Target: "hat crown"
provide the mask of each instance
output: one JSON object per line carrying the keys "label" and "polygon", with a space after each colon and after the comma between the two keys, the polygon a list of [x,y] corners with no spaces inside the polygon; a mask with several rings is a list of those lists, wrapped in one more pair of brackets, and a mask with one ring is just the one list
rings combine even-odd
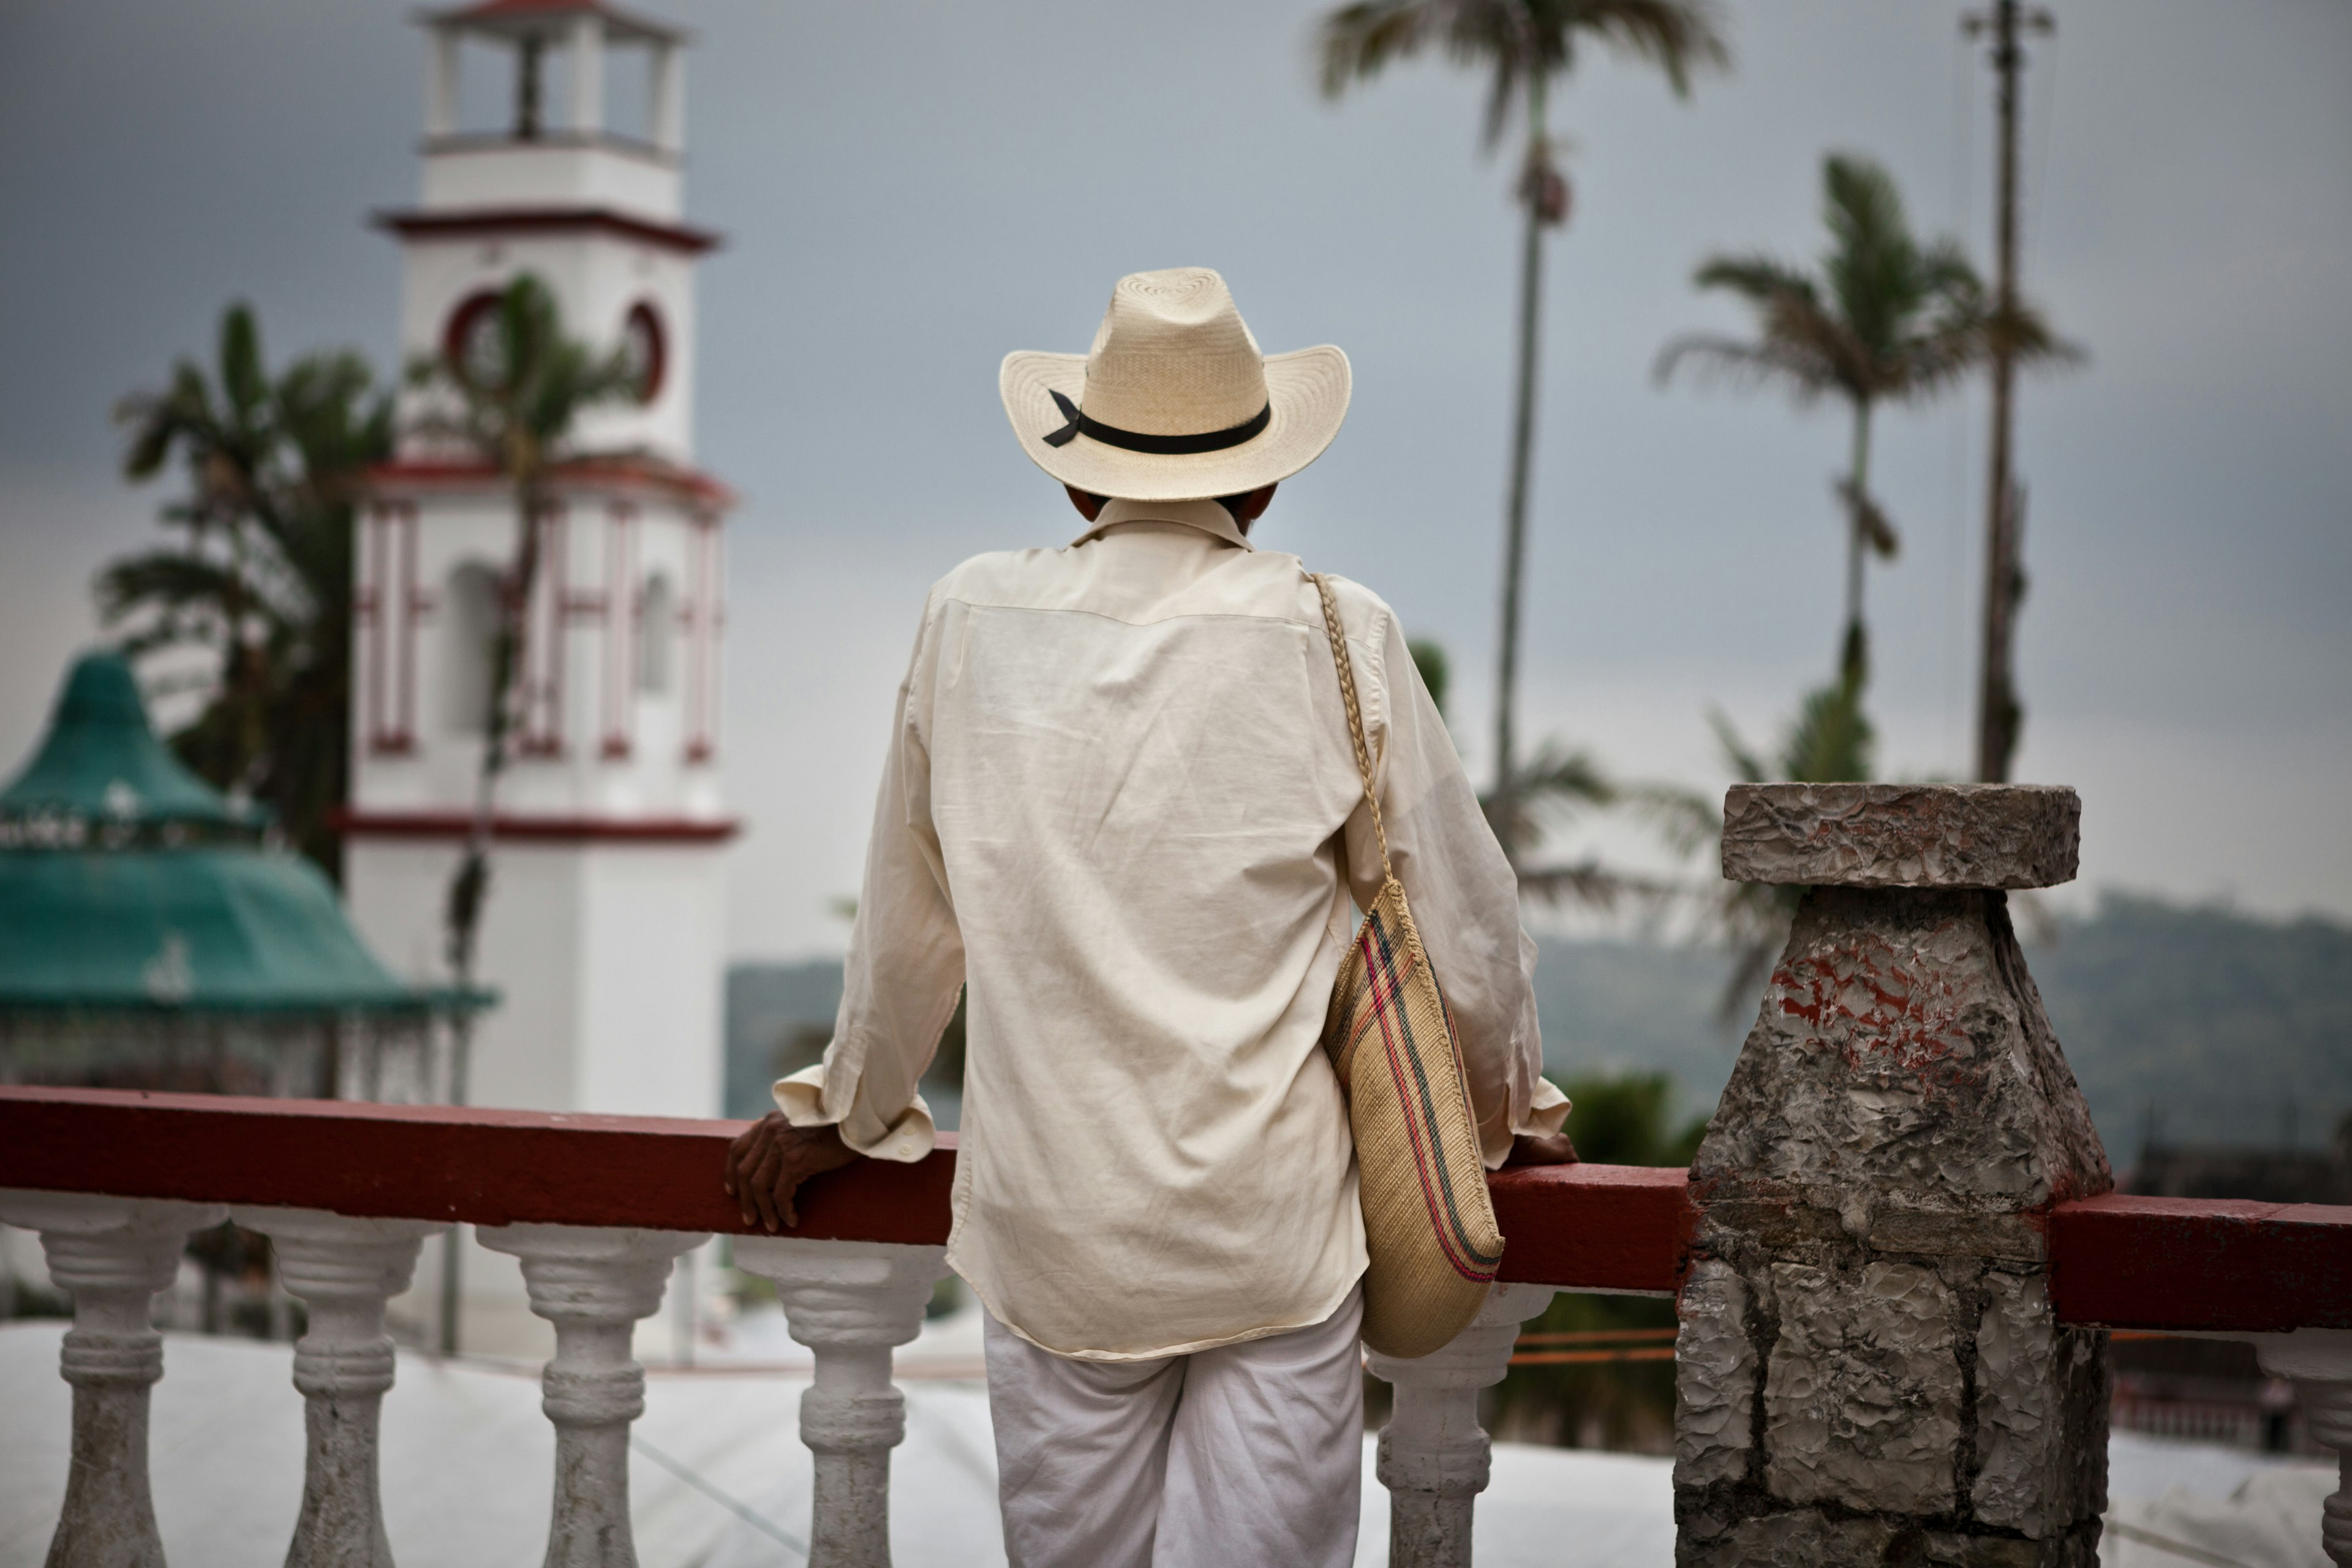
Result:
{"label": "hat crown", "polygon": [[1118,281],[1087,357],[1083,407],[1088,418],[1120,429],[1156,436],[1191,436],[1228,429],[1255,418],[1268,404],[1264,358],[1221,276],[1212,268],[1188,268],[1130,274]]}

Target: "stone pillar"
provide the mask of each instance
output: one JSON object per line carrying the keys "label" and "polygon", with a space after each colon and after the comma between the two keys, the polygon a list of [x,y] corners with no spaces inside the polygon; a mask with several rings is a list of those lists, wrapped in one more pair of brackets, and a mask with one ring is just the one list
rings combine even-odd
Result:
{"label": "stone pillar", "polygon": [[286,1562],[287,1568],[394,1568],[382,1513],[379,1471],[380,1403],[394,1382],[394,1348],[383,1327],[385,1303],[408,1287],[423,1237],[444,1228],[437,1224],[411,1220],[349,1217],[318,1211],[239,1207],[231,1212],[236,1224],[270,1237],[281,1284],[307,1308],[307,1330],[295,1346],[293,1382],[307,1402],[304,1499]]}
{"label": "stone pillar", "polygon": [[1444,1347],[1423,1358],[1401,1359],[1368,1351],[1370,1369],[1393,1388],[1392,1414],[1378,1442],[1377,1478],[1391,1494],[1391,1568],[1471,1568],[1475,1498],[1489,1485],[1491,1443],[1476,1416],[1480,1392],[1503,1379],[1522,1323],[1543,1313],[1556,1293],[1551,1287],[1497,1283],[1472,1323]]}
{"label": "stone pillar", "polygon": [[628,1427],[644,1410],[644,1368],[630,1355],[634,1325],[658,1309],[676,1257],[709,1239],[705,1234],[527,1224],[478,1229],[481,1245],[520,1258],[532,1310],[554,1325],[558,1350],[543,1373],[543,1412],[558,1430],[551,1531],[544,1568],[635,1568],[628,1490]]}
{"label": "stone pillar", "polygon": [[917,1337],[936,1282],[949,1272],[941,1247],[777,1237],[739,1237],[732,1247],[735,1266],[774,1282],[792,1337],[814,1352],[815,1377],[801,1401],[801,1437],[814,1456],[810,1568],[888,1568],[888,1456],[904,1436],[904,1397],[891,1382],[892,1349]]}
{"label": "stone pillar", "polygon": [[226,1213],[222,1206],[43,1192],[0,1192],[0,1221],[39,1231],[52,1282],[73,1298],[73,1326],[63,1338],[59,1372],[73,1388],[70,1465],[65,1498],[47,1559],[47,1568],[163,1568],[164,1559],[151,1501],[148,1431],[150,1390],[163,1372],[161,1337],[150,1324],[153,1295],[173,1282],[189,1233],[218,1225]]}
{"label": "stone pillar", "polygon": [[2004,785],[1738,785],[1726,797],[1725,877],[1809,888],[1691,1174],[1698,1221],[1681,1302],[1676,1432],[1677,1563],[1688,1568],[1833,1568],[1895,1562],[1966,1568],[2095,1568],[2105,1486],[2108,1373],[2105,1333],[2057,1325],[2048,1302],[2041,1212],[2112,1186],[2109,1167],[2011,931],[2005,890],[2068,881],[2075,869],[2080,802],[2071,789]]}

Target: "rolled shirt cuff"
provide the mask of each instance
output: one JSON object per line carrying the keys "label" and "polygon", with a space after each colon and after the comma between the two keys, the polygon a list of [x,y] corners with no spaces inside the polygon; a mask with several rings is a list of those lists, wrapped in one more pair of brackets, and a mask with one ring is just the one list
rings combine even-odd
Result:
{"label": "rolled shirt cuff", "polygon": [[1538,1076],[1535,1080],[1525,1114],[1511,1121],[1502,1111],[1479,1126],[1482,1162],[1488,1171],[1499,1170],[1509,1157],[1517,1135],[1542,1136],[1559,1131],[1572,1106],[1569,1098],[1548,1079]]}
{"label": "rolled shirt cuff", "polygon": [[927,1103],[919,1092],[893,1121],[876,1127],[876,1118],[855,1107],[846,1114],[829,1113],[824,1105],[824,1065],[821,1063],[775,1081],[772,1090],[775,1103],[790,1123],[799,1127],[839,1126],[844,1144],[863,1156],[902,1163],[915,1163],[926,1157],[934,1148],[936,1127]]}
{"label": "rolled shirt cuff", "polygon": [[1536,1080],[1528,1113],[1513,1130],[1515,1135],[1546,1136],[1560,1132],[1572,1108],[1571,1100],[1548,1079],[1538,1076]]}

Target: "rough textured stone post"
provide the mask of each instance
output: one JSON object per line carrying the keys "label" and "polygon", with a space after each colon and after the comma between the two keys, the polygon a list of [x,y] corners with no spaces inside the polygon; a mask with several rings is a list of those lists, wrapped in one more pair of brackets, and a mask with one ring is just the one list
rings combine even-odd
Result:
{"label": "rough textured stone post", "polygon": [[1379,1437],[1376,1475],[1391,1495],[1391,1568],[1471,1568],[1475,1500],[1490,1481],[1491,1441],[1476,1418],[1479,1394],[1503,1378],[1522,1323],[1543,1313],[1556,1293],[1550,1287],[1498,1283],[1469,1326],[1443,1348],[1423,1358],[1400,1359],[1369,1352],[1370,1370],[1393,1388],[1392,1415]]}
{"label": "rough textured stone post", "polygon": [[1699,1218],[1681,1305],[1676,1432],[1677,1563],[1688,1568],[1835,1568],[1891,1563],[1973,1568],[2095,1568],[2105,1487],[2108,1373],[2104,1333],[2058,1326],[2048,1303],[2041,1212],[2112,1186],[2107,1163],[2017,945],[2003,889],[2055,885],[2074,874],[2080,804],[2071,789],[2003,785],[1738,785],[1726,797],[1725,877],[1810,888],[1692,1172]]}
{"label": "rough textured stone post", "polygon": [[286,1563],[288,1568],[394,1568],[381,1507],[379,1443],[381,1400],[394,1382],[394,1347],[383,1327],[386,1301],[408,1287],[423,1238],[444,1228],[437,1224],[400,1219],[348,1217],[320,1211],[239,1207],[231,1212],[236,1224],[270,1237],[281,1283],[307,1308],[307,1330],[294,1348],[293,1383],[307,1401],[304,1497]]}
{"label": "rough textured stone post", "polygon": [[941,1247],[860,1242],[741,1237],[732,1248],[736,1266],[774,1282],[792,1337],[814,1352],[814,1381],[802,1397],[799,1429],[814,1458],[814,1482],[809,1568],[888,1568],[888,1452],[905,1437],[904,1397],[891,1381],[892,1349],[917,1337],[935,1284],[949,1272]]}
{"label": "rough textured stone post", "polygon": [[630,1354],[634,1325],[658,1309],[676,1257],[707,1241],[707,1234],[528,1224],[478,1229],[481,1245],[520,1258],[532,1311],[555,1326],[558,1351],[542,1373],[542,1410],[558,1432],[551,1531],[544,1568],[635,1568],[628,1490],[628,1427],[644,1411],[644,1371]]}
{"label": "rough textured stone post", "polygon": [[41,1192],[0,1192],[0,1221],[39,1231],[52,1282],[74,1300],[74,1324],[63,1339],[59,1372],[74,1388],[68,1481],[47,1560],[47,1568],[163,1568],[164,1557],[151,1502],[148,1430],[151,1386],[163,1376],[163,1345],[150,1321],[153,1295],[173,1283],[188,1233],[218,1224],[226,1212],[220,1206]]}

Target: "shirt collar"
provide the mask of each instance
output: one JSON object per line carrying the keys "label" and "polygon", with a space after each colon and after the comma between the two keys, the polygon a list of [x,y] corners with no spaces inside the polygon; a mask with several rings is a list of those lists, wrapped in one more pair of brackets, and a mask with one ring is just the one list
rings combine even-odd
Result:
{"label": "shirt collar", "polygon": [[1106,502],[1094,523],[1071,542],[1075,546],[1102,536],[1108,530],[1123,523],[1162,522],[1190,526],[1246,551],[1254,548],[1223,504],[1215,500],[1189,500],[1171,501],[1145,501],[1115,498]]}

